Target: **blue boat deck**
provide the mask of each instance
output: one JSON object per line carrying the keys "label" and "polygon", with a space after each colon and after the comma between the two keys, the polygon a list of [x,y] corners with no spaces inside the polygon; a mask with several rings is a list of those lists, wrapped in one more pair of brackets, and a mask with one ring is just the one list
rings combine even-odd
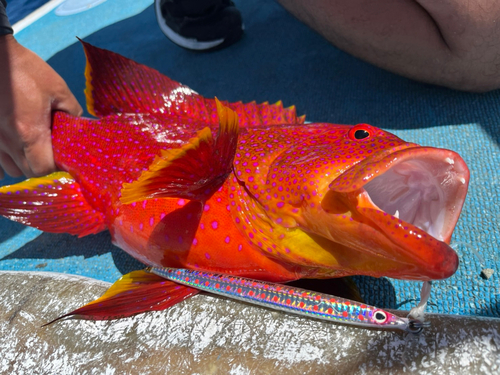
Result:
{"label": "blue boat deck", "polygon": [[[197,53],[179,48],[166,39],[157,27],[152,1],[140,0],[109,0],[83,13],[65,17],[56,16],[53,9],[31,23],[25,22],[15,36],[22,44],[38,53],[65,79],[79,101],[84,106],[84,75],[85,58],[76,36],[97,46],[114,51],[154,68],[168,76],[189,86],[203,95],[231,101],[283,101],[285,106],[296,105],[299,114],[306,114],[309,121],[351,124],[366,122],[394,133],[403,139],[423,145],[448,148],[460,153],[470,168],[471,176],[469,194],[453,238],[453,243],[460,257],[460,267],[456,274],[447,280],[434,283],[428,311],[452,314],[500,317],[500,225],[499,196],[500,192],[500,90],[484,94],[464,93],[408,80],[365,63],[337,49],[291,16],[276,3],[267,1],[235,1],[244,18],[245,34],[242,40],[229,48],[217,52]],[[77,274],[112,282],[124,273],[141,268],[141,264],[113,245],[107,232],[79,239],[73,236],[44,233],[0,218],[0,270],[41,270]],[[420,283],[357,276],[356,280],[367,303],[386,308],[411,309],[419,299]],[[491,268],[496,272],[487,281],[479,276],[483,268]],[[18,180],[7,178],[1,184],[11,184]]]}

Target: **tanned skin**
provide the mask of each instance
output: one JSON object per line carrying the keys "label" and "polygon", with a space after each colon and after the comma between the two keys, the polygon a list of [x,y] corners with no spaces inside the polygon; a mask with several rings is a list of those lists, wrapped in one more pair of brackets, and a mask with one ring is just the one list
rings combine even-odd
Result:
{"label": "tanned skin", "polygon": [[23,175],[29,177],[46,175],[56,170],[53,157],[51,138],[51,112],[55,110],[65,111],[77,116],[82,114],[82,109],[62,78],[44,61],[34,53],[19,44],[12,35],[0,36],[0,179],[4,177],[5,172],[11,176],[15,177]]}
{"label": "tanned skin", "polygon": [[496,0],[277,0],[292,14],[315,30],[337,47],[359,58],[392,72],[420,81],[465,91],[484,92],[500,88],[500,1]]}

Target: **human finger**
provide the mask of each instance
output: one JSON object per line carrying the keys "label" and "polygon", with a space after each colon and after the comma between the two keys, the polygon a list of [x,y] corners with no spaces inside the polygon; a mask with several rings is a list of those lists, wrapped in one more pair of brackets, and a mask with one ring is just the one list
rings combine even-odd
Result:
{"label": "human finger", "polygon": [[28,173],[32,174],[34,176],[43,176],[55,172],[57,168],[54,161],[51,138],[49,133],[41,136],[33,143],[25,146],[24,151],[24,155],[30,170]]}
{"label": "human finger", "polygon": [[60,84],[61,84],[60,88],[56,94],[54,100],[52,104],[52,110],[58,110],[66,112],[74,116],[82,116],[83,110],[81,106],[76,99],[64,81],[61,80]]}
{"label": "human finger", "polygon": [[1,154],[0,152],[0,168],[8,174],[9,176],[14,177],[19,177],[23,175],[23,173],[11,157],[11,156],[6,153],[2,152]]}

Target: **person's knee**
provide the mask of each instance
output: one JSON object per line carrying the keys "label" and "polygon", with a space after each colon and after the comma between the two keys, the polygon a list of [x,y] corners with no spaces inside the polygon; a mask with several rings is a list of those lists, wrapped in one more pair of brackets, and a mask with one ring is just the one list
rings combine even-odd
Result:
{"label": "person's knee", "polygon": [[458,90],[472,92],[485,92],[500,89],[500,46],[493,46],[488,50],[478,50],[472,47],[470,51],[464,56],[454,57],[450,63],[444,65],[444,70],[449,72],[448,76],[444,74],[447,81],[444,85]]}

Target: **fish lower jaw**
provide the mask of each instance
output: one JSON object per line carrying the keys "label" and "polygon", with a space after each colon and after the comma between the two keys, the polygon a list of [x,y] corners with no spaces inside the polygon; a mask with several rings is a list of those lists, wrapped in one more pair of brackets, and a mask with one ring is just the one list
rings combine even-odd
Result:
{"label": "fish lower jaw", "polygon": [[429,158],[422,157],[417,159],[406,160],[396,164],[364,185],[361,194],[364,200],[369,202],[376,208],[418,228],[441,241],[449,242],[453,230],[462,207],[467,189],[468,171],[462,159],[458,158],[461,163],[450,157],[442,158],[429,157]]}

